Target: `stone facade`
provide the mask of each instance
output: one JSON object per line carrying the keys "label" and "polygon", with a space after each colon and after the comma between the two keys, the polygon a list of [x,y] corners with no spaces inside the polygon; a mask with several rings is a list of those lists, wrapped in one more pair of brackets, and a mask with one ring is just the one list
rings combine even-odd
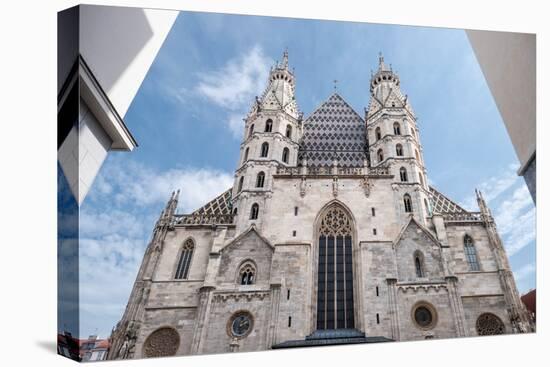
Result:
{"label": "stone facade", "polygon": [[491,214],[481,194],[476,191],[480,212],[468,212],[428,184],[416,118],[407,97],[400,92],[399,78],[380,58],[379,69],[371,81],[371,100],[363,119],[336,93],[304,120],[294,98],[295,80],[285,52],[282,62],[273,67],[265,93],[255,101],[246,120],[234,187],[189,215],[175,215],[178,193],[173,194],[154,229],[124,315],[114,331],[109,359],[265,350],[319,337],[328,345],[338,335],[365,335],[398,341],[534,331],[533,326],[518,295],[503,246]]}

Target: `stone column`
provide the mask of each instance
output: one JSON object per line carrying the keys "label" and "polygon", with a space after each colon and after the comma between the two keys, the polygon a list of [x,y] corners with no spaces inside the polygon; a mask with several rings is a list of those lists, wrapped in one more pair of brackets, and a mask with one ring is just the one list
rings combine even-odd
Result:
{"label": "stone column", "polygon": [[196,321],[194,330],[192,343],[191,348],[191,354],[201,354],[203,349],[204,339],[206,334],[204,331],[205,325],[208,325],[211,305],[212,301],[212,293],[215,288],[211,286],[204,286],[199,289],[199,305],[197,309]]}
{"label": "stone column", "polygon": [[461,298],[459,292],[457,284],[458,280],[456,276],[448,276],[444,279],[446,279],[449,298],[450,303],[455,325],[457,332],[457,336],[460,337],[467,336],[465,325],[465,318],[463,306]]}
{"label": "stone column", "polygon": [[396,341],[400,341],[399,322],[398,310],[397,301],[397,289],[396,287],[397,279],[393,278],[386,279],[388,286],[388,306],[391,324],[391,329],[392,339]]}
{"label": "stone column", "polygon": [[271,349],[272,345],[277,344],[277,335],[279,316],[280,295],[281,289],[281,284],[270,284],[271,292],[271,305],[269,323],[269,328],[267,333],[266,348]]}

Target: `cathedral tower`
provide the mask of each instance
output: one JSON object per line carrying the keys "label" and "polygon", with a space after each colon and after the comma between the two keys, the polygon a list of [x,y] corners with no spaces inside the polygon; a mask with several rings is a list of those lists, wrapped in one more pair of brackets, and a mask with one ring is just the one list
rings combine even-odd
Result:
{"label": "cathedral tower", "polygon": [[281,62],[276,63],[270,72],[267,87],[261,96],[257,96],[250,111],[246,117],[240,157],[235,173],[235,179],[232,198],[232,208],[238,232],[254,224],[261,229],[262,215],[266,210],[272,193],[273,177],[278,166],[296,166],[299,146],[298,142],[302,133],[302,115],[299,111],[295,98],[295,78],[293,72],[289,69],[288,52],[285,51]]}
{"label": "cathedral tower", "polygon": [[392,70],[391,66],[385,65],[383,57],[380,53],[378,70],[371,76],[370,87],[370,103],[365,118],[367,126],[367,137],[371,167],[375,168],[379,166],[388,167],[396,179],[392,186],[397,196],[397,201],[403,201],[403,215],[413,214],[424,223],[431,214],[429,189],[423,157],[416,117],[406,95],[401,93],[399,76]]}

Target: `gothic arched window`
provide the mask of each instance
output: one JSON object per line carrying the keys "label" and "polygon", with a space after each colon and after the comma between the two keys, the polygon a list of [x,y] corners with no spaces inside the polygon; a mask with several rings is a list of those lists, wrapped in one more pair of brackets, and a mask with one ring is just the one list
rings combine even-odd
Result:
{"label": "gothic arched window", "polygon": [[473,241],[473,240],[467,233],[464,237],[464,250],[467,262],[469,266],[470,271],[478,271],[481,269],[480,268],[476,251]]}
{"label": "gothic arched window", "polygon": [[319,235],[317,293],[317,330],[354,328],[353,257],[352,237],[353,229],[353,223],[349,214],[339,205],[334,205],[329,207],[321,218],[318,231]]}
{"label": "gothic arched window", "polygon": [[265,175],[266,174],[262,171],[258,173],[256,181],[256,186],[257,188],[261,188],[264,187]]}
{"label": "gothic arched window", "polygon": [[431,209],[429,203],[427,199],[424,199],[424,201],[426,213],[427,216],[431,216]]}
{"label": "gothic arched window", "polygon": [[423,254],[419,251],[415,251],[414,256],[414,260],[416,276],[418,278],[423,278],[425,274],[424,273],[424,263]]}
{"label": "gothic arched window", "polygon": [[247,147],[245,151],[243,159],[243,163],[247,161],[248,160],[249,148]]}
{"label": "gothic arched window", "polygon": [[384,159],[383,150],[381,149],[379,149],[377,153],[378,162],[382,162]]}
{"label": "gothic arched window", "polygon": [[284,163],[288,163],[289,157],[289,149],[285,147],[283,150],[282,156],[282,160]]}
{"label": "gothic arched window", "polygon": [[239,179],[238,188],[238,192],[241,192],[243,188],[244,178],[244,176],[243,176]]}
{"label": "gothic arched window", "polygon": [[422,173],[419,172],[419,181],[421,186],[424,186],[424,181]]}
{"label": "gothic arched window", "polygon": [[381,130],[380,127],[378,127],[375,129],[375,133],[376,141],[380,140],[382,136],[381,134]]}
{"label": "gothic arched window", "polygon": [[405,167],[401,167],[400,170],[400,181],[403,182],[408,182],[407,171]]}
{"label": "gothic arched window", "polygon": [[420,158],[418,150],[415,149],[415,156],[418,161],[420,161]]}
{"label": "gothic arched window", "polygon": [[249,129],[249,137],[252,136],[252,135],[254,131],[254,124],[252,124]]}
{"label": "gothic arched window", "polygon": [[175,275],[175,279],[187,279],[189,271],[191,261],[194,249],[194,243],[192,239],[187,239],[183,244]]}
{"label": "gothic arched window", "polygon": [[269,144],[266,142],[264,142],[261,147],[261,157],[266,157],[268,156],[269,148]]}
{"label": "gothic arched window", "polygon": [[398,122],[395,122],[393,126],[395,136],[396,135],[401,135],[401,131],[400,126]]}
{"label": "gothic arched window", "polygon": [[241,285],[250,285],[255,283],[256,268],[255,268],[254,264],[250,261],[246,261],[243,265],[241,265],[239,272],[239,281]]}
{"label": "gothic arched window", "polygon": [[265,128],[265,132],[272,132],[273,125],[273,121],[270,119],[269,118],[266,122]]}
{"label": "gothic arched window", "polygon": [[255,220],[258,219],[259,209],[259,205],[256,203],[254,203],[251,208],[250,214],[250,218],[251,220]]}
{"label": "gothic arched window", "polygon": [[292,136],[292,127],[289,123],[286,127],[286,136],[287,138],[291,138]]}
{"label": "gothic arched window", "polygon": [[409,213],[413,211],[412,208],[412,203],[411,198],[409,194],[405,194],[403,199],[404,203],[405,212]]}
{"label": "gothic arched window", "polygon": [[401,144],[397,144],[396,147],[396,155],[399,156],[403,156],[403,146]]}

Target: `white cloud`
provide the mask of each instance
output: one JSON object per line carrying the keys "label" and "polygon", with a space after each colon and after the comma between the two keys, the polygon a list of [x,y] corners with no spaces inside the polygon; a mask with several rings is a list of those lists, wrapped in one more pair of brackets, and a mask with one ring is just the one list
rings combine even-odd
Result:
{"label": "white cloud", "polygon": [[[504,171],[499,175],[486,180],[477,185],[477,189],[481,191],[486,201],[489,203],[496,199],[501,195],[522,181],[523,179],[517,175],[518,164],[510,164],[505,171]],[[478,210],[477,203],[475,196],[473,194],[461,202],[461,206],[468,210],[474,211]]]}
{"label": "white cloud", "polygon": [[189,212],[196,209],[232,186],[233,175],[223,171],[205,168],[195,168],[173,169],[162,171],[154,170],[141,164],[113,160],[106,165],[98,178],[104,188],[92,192],[91,200],[84,205],[80,214],[79,270],[80,276],[81,328],[83,333],[93,333],[96,328],[101,337],[106,337],[114,325],[121,317],[125,307],[145,250],[151,235],[155,221],[173,190],[181,189],[178,212]]}
{"label": "white cloud", "polygon": [[256,45],[243,55],[237,58],[229,60],[224,66],[217,70],[206,73],[199,74],[200,81],[195,89],[199,94],[215,104],[227,110],[227,115],[224,121],[234,137],[238,139],[242,137],[244,124],[243,120],[255,97],[262,94],[267,82],[270,68],[274,61],[264,54],[262,48]]}
{"label": "white cloud", "polygon": [[536,271],[536,264],[534,263],[528,263],[520,268],[516,271],[514,273],[515,280],[519,282],[529,276]]}
{"label": "white cloud", "polygon": [[[487,202],[492,209],[493,215],[497,224],[498,231],[503,241],[508,256],[513,256],[536,239],[536,211],[529,192],[522,177],[517,176],[518,164],[510,164],[500,175],[491,178],[481,183],[478,187],[482,192]],[[478,211],[476,199],[472,196],[462,201],[462,204],[467,210]]]}
{"label": "white cloud", "polygon": [[233,110],[241,110],[243,106],[251,103],[253,97],[261,93],[265,87],[269,71],[269,67],[272,63],[272,60],[264,55],[260,46],[255,46],[242,56],[228,61],[221,69],[199,75],[200,81],[196,88],[198,92],[220,106]]}

